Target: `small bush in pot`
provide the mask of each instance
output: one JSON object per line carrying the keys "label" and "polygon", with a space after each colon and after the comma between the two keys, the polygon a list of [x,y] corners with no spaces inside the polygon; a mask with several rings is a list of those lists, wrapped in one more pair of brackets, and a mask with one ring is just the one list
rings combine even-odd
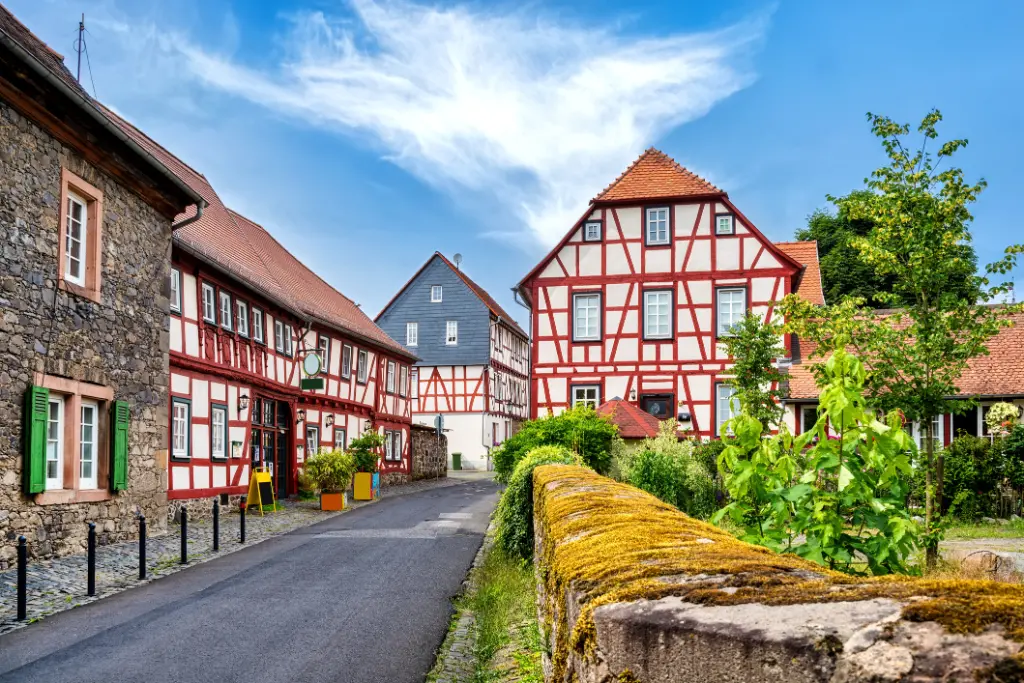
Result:
{"label": "small bush in pot", "polygon": [[315,487],[320,490],[321,500],[321,509],[328,510],[337,510],[344,509],[345,503],[345,492],[356,470],[356,460],[351,454],[339,449],[321,452],[312,456],[305,461],[303,468],[304,474]]}
{"label": "small bush in pot", "polygon": [[353,489],[353,496],[355,500],[372,500],[374,496],[373,478],[379,467],[380,452],[385,443],[385,435],[369,429],[351,442],[348,451],[354,458],[356,466],[356,471]]}

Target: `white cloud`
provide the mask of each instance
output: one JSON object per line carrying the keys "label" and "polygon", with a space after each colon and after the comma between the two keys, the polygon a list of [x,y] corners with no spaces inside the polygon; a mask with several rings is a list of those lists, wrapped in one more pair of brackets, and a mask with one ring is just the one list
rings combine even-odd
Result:
{"label": "white cloud", "polygon": [[[704,115],[712,106],[754,80],[747,60],[764,31],[764,20],[756,19],[713,32],[652,37],[629,36],[606,29],[571,26],[521,12],[501,14],[478,6],[440,7],[388,1],[350,0],[351,16],[340,19],[313,12],[293,17],[294,29],[286,41],[288,56],[273,73],[266,73],[192,44],[179,44],[195,76],[216,88],[290,114],[321,127],[370,137],[389,159],[425,181],[456,196],[468,190],[496,200],[519,216],[541,243],[556,241],[585,208],[585,203],[663,132]],[[495,232],[484,224],[481,233]]]}

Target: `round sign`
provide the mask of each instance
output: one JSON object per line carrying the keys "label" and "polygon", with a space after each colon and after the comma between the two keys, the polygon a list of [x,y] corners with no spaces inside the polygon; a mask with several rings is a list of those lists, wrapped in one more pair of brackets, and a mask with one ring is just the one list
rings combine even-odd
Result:
{"label": "round sign", "polygon": [[302,364],[304,372],[308,376],[316,375],[320,372],[322,364],[319,354],[313,353],[308,353],[303,360]]}

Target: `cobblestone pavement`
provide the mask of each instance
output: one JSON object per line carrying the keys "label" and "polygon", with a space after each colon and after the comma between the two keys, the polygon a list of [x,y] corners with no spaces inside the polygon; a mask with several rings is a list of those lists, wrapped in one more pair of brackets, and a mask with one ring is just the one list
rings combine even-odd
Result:
{"label": "cobblestone pavement", "polygon": [[[147,580],[138,580],[138,542],[134,541],[97,547],[96,555],[96,597],[87,596],[86,556],[82,554],[29,562],[27,579],[27,621],[16,622],[16,569],[0,572],[0,635],[58,612],[76,607],[178,571],[182,569],[244,548],[275,536],[346,513],[320,511],[318,501],[282,501],[283,509],[261,516],[253,512],[246,516],[246,545],[238,543],[240,517],[238,513],[222,514],[220,520],[220,551],[212,552],[212,521],[189,521],[188,540],[188,565],[180,564],[180,528],[172,524],[165,535],[147,538]],[[462,476],[416,482],[383,488],[378,500],[423,490],[460,484],[479,477]],[[374,502],[350,502],[349,510],[368,505]]]}

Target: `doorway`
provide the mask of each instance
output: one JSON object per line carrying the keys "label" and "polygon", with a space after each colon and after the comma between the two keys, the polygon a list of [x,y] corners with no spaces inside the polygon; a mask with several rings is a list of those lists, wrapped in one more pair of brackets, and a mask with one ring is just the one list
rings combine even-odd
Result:
{"label": "doorway", "polygon": [[280,499],[288,497],[291,480],[291,467],[292,463],[290,443],[291,425],[291,412],[287,403],[270,398],[258,397],[253,401],[251,437],[251,467],[266,467],[272,478],[276,496]]}

